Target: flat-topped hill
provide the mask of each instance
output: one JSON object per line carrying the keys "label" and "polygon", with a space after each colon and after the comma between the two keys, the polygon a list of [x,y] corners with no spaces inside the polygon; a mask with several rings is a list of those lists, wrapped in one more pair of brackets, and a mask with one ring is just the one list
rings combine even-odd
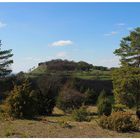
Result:
{"label": "flat-topped hill", "polygon": [[37,68],[31,71],[30,74],[33,75],[52,74],[59,74],[63,75],[72,76],[83,79],[110,79],[110,69],[106,67],[100,66],[95,66],[86,62],[82,61],[77,62],[73,61],[57,59],[55,60],[53,60],[39,63]]}

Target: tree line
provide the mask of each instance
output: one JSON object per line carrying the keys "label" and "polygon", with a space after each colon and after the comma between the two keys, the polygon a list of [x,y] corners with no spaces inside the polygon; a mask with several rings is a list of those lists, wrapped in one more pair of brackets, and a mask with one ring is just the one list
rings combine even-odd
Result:
{"label": "tree line", "polygon": [[99,66],[93,66],[93,65],[83,61],[76,62],[72,61],[65,60],[59,59],[55,59],[57,60],[46,61],[48,62],[42,62],[37,65],[40,66],[46,66],[47,68],[47,70],[54,71],[83,71],[98,70],[108,70],[108,69],[107,67]]}

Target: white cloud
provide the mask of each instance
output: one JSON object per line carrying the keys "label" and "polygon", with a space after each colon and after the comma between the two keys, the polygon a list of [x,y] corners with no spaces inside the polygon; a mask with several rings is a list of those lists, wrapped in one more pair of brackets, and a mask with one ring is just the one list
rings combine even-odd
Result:
{"label": "white cloud", "polygon": [[64,58],[68,55],[67,54],[66,52],[58,52],[56,55],[56,57],[60,58]]}
{"label": "white cloud", "polygon": [[73,44],[74,43],[70,40],[60,40],[55,42],[54,42],[49,45],[49,46],[56,47],[69,46]]}
{"label": "white cloud", "polygon": [[103,35],[106,36],[113,36],[119,33],[117,31],[113,31],[111,32]]}
{"label": "white cloud", "polygon": [[8,25],[0,21],[0,28],[3,28],[7,26]]}

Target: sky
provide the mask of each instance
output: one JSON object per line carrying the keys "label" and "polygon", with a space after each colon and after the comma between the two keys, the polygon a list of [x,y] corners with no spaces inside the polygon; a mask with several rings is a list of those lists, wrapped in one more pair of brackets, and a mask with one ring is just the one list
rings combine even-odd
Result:
{"label": "sky", "polygon": [[26,72],[33,67],[37,67],[39,62],[47,61],[53,59],[65,59],[77,61],[85,61],[94,65],[102,66],[113,67],[119,66],[119,58],[113,54],[115,49],[119,48],[120,40],[125,36],[129,35],[129,32],[135,28],[140,26],[140,3],[0,3],[0,38],[2,41],[2,50],[8,49],[12,49],[14,63],[11,67],[15,73],[22,71]]}

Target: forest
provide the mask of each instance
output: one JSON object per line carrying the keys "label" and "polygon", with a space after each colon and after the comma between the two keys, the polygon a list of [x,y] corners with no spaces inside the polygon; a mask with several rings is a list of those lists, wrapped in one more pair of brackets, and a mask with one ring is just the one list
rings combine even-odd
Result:
{"label": "forest", "polygon": [[36,68],[31,68],[28,73],[22,71],[14,75],[10,66],[14,63],[12,50],[3,50],[0,41],[0,118],[2,130],[0,130],[0,137],[140,137],[140,29],[139,27],[130,32],[128,36],[122,38],[120,45],[113,53],[120,58],[120,67],[114,67],[110,68],[102,66],[98,66],[82,61],[77,62],[68,60],[56,59],[44,62],[40,62]]}

